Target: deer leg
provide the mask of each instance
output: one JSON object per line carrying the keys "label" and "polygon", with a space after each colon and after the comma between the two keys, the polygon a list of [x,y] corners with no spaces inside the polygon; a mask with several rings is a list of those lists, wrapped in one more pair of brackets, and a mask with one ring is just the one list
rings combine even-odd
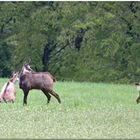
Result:
{"label": "deer leg", "polygon": [[51,89],[47,90],[49,89],[46,90],[57,99],[60,104],[61,102],[59,95],[52,90]]}
{"label": "deer leg", "polygon": [[26,105],[27,105],[27,100],[28,92],[30,91],[24,91],[24,95],[23,102],[23,106]]}
{"label": "deer leg", "polygon": [[140,102],[140,93],[139,91],[139,95],[136,100],[137,104]]}
{"label": "deer leg", "polygon": [[49,103],[51,98],[51,95],[44,89],[42,89],[42,91],[46,96],[48,100],[47,103]]}
{"label": "deer leg", "polygon": [[4,97],[3,99],[6,104],[7,102],[5,98]]}
{"label": "deer leg", "polygon": [[138,96],[138,99],[137,97],[136,101],[138,104],[140,101],[140,96]]}

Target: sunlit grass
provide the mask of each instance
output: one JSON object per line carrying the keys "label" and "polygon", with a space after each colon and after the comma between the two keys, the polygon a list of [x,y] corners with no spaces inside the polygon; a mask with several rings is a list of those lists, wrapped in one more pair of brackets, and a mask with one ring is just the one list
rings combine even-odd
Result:
{"label": "sunlit grass", "polygon": [[[17,98],[15,104],[0,104],[0,138],[78,138],[130,138],[140,138],[140,132],[139,134],[140,127],[139,123],[140,117],[140,104],[136,104],[136,99],[138,94],[134,85],[127,85],[96,83],[90,83],[82,82],[84,83],[72,82],[56,82],[54,89],[60,96],[63,104],[58,104],[57,100],[53,96],[49,105],[47,105],[47,100],[45,96],[41,91],[37,90],[33,90],[29,93],[28,100],[28,105],[24,107],[22,102],[23,98],[23,94],[22,90],[18,88],[18,83],[16,84],[17,94]],[[0,87],[8,80],[6,79],[0,79]]]}

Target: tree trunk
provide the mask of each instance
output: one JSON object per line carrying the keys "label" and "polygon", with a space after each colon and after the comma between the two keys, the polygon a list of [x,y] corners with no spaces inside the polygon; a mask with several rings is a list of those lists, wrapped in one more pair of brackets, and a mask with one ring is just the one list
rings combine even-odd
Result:
{"label": "tree trunk", "polygon": [[56,44],[49,43],[45,46],[44,51],[44,53],[42,59],[43,64],[44,66],[43,71],[48,71],[49,67],[49,62],[51,58],[51,54],[54,49],[56,48]]}
{"label": "tree trunk", "polygon": [[48,71],[49,64],[50,56],[50,55],[52,51],[49,47],[45,46],[44,51],[43,57],[42,60],[44,66],[43,71]]}

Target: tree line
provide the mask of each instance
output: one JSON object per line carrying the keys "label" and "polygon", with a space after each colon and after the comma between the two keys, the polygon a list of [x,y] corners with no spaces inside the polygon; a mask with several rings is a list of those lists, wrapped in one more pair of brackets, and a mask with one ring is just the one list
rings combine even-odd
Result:
{"label": "tree line", "polygon": [[0,61],[1,59],[0,68],[0,77],[10,76],[13,71],[17,71],[21,69],[23,63],[31,60],[32,68],[36,71],[50,71],[59,80],[74,80],[79,81],[102,82],[106,82],[129,83],[139,81],[140,77],[140,19],[140,2],[136,1],[114,2],[95,2],[97,1],[89,2],[49,2],[45,1],[23,2],[0,2]]}

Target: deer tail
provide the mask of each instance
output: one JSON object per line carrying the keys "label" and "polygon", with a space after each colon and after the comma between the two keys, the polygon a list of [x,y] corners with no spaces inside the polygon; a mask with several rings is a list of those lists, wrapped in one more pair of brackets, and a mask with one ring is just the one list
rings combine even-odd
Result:
{"label": "deer tail", "polygon": [[56,78],[54,77],[48,72],[49,76],[50,75],[53,80],[53,82],[56,82]]}

